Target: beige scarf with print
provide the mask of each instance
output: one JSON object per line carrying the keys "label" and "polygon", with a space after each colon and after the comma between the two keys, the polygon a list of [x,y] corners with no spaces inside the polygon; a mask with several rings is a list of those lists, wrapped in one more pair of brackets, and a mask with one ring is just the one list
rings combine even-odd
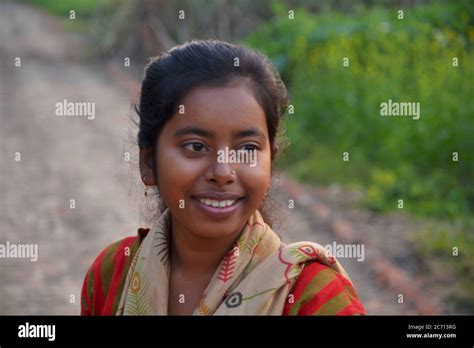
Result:
{"label": "beige scarf with print", "polygon": [[[243,231],[216,270],[202,296],[194,315],[281,315],[292,286],[308,261],[316,260],[335,269],[349,279],[347,274],[337,260],[328,254],[321,245],[310,242],[300,242],[287,245],[282,243],[280,239],[264,221],[260,213],[256,211],[249,219]],[[116,315],[168,315],[168,295],[170,268],[168,254],[168,241],[170,230],[170,213],[168,208],[160,217],[143,241],[130,266]]]}

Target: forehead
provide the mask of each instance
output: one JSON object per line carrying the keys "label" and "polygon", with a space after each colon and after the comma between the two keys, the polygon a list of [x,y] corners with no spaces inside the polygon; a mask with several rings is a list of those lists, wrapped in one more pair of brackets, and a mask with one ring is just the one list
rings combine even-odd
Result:
{"label": "forehead", "polygon": [[171,120],[177,127],[190,124],[217,130],[221,133],[223,132],[236,130],[250,126],[261,128],[266,133],[267,128],[266,123],[265,114],[255,98],[251,90],[243,84],[234,86],[216,87],[199,87],[192,90],[181,100],[180,104],[184,105],[184,114],[176,113]]}

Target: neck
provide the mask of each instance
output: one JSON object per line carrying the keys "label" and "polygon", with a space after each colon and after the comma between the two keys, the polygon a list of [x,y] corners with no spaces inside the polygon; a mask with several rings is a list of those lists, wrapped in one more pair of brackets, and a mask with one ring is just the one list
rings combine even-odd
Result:
{"label": "neck", "polygon": [[217,239],[206,239],[200,238],[172,219],[171,247],[170,258],[172,271],[177,271],[187,277],[196,277],[200,278],[204,277],[210,279],[218,266],[229,250],[241,231],[238,231],[226,237]]}

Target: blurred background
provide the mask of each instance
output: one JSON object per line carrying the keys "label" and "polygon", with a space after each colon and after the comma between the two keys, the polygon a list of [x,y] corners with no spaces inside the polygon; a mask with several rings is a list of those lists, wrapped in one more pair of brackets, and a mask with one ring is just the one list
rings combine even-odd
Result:
{"label": "blurred background", "polygon": [[[169,0],[32,0],[0,3],[1,119],[0,243],[38,244],[40,257],[36,263],[26,259],[0,259],[0,314],[79,314],[80,289],[85,272],[99,252],[112,242],[135,233],[137,227],[147,224],[146,209],[137,166],[132,104],[137,98],[144,67],[150,58],[188,40],[215,38],[243,44],[269,55],[289,89],[291,108],[285,119],[286,134],[290,145],[279,162],[275,202],[286,210],[284,221],[277,230],[285,241],[310,240],[323,244],[364,244],[365,261],[348,258],[339,260],[348,271],[369,314],[474,314],[474,92],[474,2],[469,0],[449,1],[301,0],[237,1]],[[55,104],[64,100],[96,103],[96,119],[55,116]],[[421,103],[421,117],[380,117],[380,104],[389,100]],[[288,209],[289,198],[295,201],[295,209]]]}

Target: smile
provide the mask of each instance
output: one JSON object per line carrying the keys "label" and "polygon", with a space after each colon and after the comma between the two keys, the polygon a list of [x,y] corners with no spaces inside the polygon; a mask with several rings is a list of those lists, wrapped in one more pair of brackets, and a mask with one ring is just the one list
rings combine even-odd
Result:
{"label": "smile", "polygon": [[206,215],[213,219],[217,219],[219,220],[228,218],[231,216],[243,206],[245,200],[243,196],[241,195],[230,193],[225,193],[207,192],[192,197],[192,201],[196,204],[197,208]]}
{"label": "smile", "polygon": [[205,205],[214,207],[223,208],[230,206],[231,206],[237,201],[236,199],[232,200],[224,200],[204,199],[200,199],[200,202]]}

